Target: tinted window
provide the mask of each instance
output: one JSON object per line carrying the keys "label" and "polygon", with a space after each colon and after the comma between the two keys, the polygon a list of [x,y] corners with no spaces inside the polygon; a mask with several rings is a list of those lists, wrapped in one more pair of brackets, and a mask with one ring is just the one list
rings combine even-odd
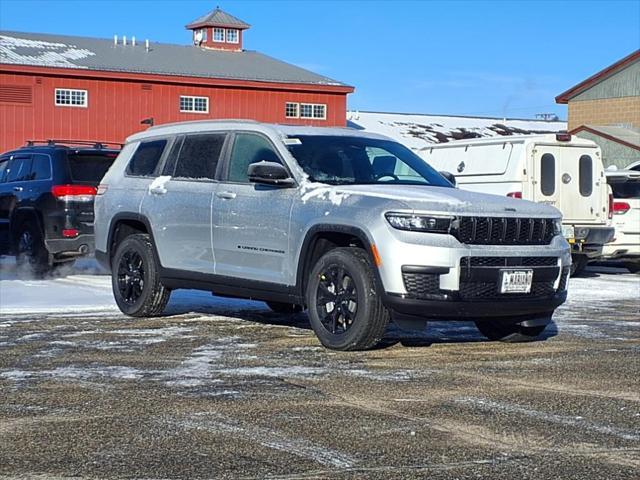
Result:
{"label": "tinted window", "polygon": [[288,141],[288,148],[311,180],[331,184],[397,184],[427,185],[454,188],[449,182],[423,160],[402,144],[388,140],[364,137],[308,135],[295,136],[299,143]]}
{"label": "tinted window", "polygon": [[9,161],[9,164],[7,168],[7,182],[12,182],[25,181],[30,178],[31,170],[31,156],[26,157],[19,157]]}
{"label": "tinted window", "polygon": [[32,158],[31,175],[31,180],[47,180],[51,178],[51,163],[49,155],[39,154],[34,154]]}
{"label": "tinted window", "polygon": [[79,182],[84,182],[98,184],[104,176],[118,154],[113,152],[107,152],[101,153],[89,152],[85,153],[81,152],[74,152],[67,155],[70,174],[72,181]]}
{"label": "tinted window", "polygon": [[579,187],[581,195],[587,197],[592,194],[593,184],[593,168],[592,161],[591,157],[587,155],[582,155],[579,160]]}
{"label": "tinted window", "polygon": [[636,199],[640,198],[640,179],[629,179],[619,178],[614,177],[613,179],[609,179],[609,183],[612,187],[613,193],[614,198],[619,199],[629,199],[633,198]]}
{"label": "tinted window", "polygon": [[127,168],[127,173],[136,176],[149,176],[153,174],[155,170],[167,144],[167,140],[154,140],[156,141],[143,142],[139,145],[130,162]]}
{"label": "tinted window", "polygon": [[6,171],[8,164],[8,159],[6,158],[2,158],[4,159],[0,159],[0,183],[3,183]]}
{"label": "tinted window", "polygon": [[265,138],[259,135],[253,134],[241,133],[236,135],[229,165],[228,180],[234,182],[249,182],[247,172],[249,164],[263,161],[279,163],[282,163],[275,151],[271,143]]}
{"label": "tinted window", "polygon": [[178,159],[174,175],[176,177],[198,179],[214,179],[217,165],[224,143],[226,134],[198,134],[185,137]]}
{"label": "tinted window", "polygon": [[550,196],[554,194],[555,190],[555,157],[551,154],[547,153],[542,156],[541,161],[541,188],[542,194],[546,196]]}
{"label": "tinted window", "polygon": [[177,162],[184,138],[185,137],[177,137],[174,141],[164,163],[163,172],[162,174],[165,175],[173,176],[175,171]]}

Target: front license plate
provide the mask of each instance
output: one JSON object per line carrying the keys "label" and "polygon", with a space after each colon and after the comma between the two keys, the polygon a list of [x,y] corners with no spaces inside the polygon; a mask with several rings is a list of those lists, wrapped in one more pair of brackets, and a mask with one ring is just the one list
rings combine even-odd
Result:
{"label": "front license plate", "polygon": [[563,236],[567,239],[571,239],[575,238],[575,234],[574,227],[573,225],[563,225],[562,228],[562,232]]}
{"label": "front license plate", "polygon": [[501,288],[500,293],[530,293],[533,279],[533,270],[501,270]]}

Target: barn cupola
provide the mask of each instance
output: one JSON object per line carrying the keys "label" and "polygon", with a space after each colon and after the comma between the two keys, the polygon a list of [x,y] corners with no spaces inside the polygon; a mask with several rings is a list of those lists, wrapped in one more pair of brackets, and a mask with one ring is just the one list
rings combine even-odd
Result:
{"label": "barn cupola", "polygon": [[216,9],[198,18],[187,25],[186,28],[192,31],[194,45],[204,48],[233,51],[242,51],[243,47],[243,32],[251,26],[217,7]]}

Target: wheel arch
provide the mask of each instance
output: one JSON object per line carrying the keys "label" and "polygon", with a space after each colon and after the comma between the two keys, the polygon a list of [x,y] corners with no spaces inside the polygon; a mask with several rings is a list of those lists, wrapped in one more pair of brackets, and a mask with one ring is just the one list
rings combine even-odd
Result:
{"label": "wheel arch", "polygon": [[118,244],[125,238],[130,235],[142,233],[150,235],[154,248],[154,252],[157,260],[159,259],[157,253],[153,233],[150,222],[145,216],[138,213],[130,212],[122,212],[115,215],[111,221],[107,238],[107,245],[106,257],[110,264]]}
{"label": "wheel arch", "polygon": [[9,224],[10,226],[11,239],[15,239],[18,233],[18,228],[25,219],[32,218],[34,219],[42,235],[44,235],[44,224],[42,214],[36,209],[32,207],[21,207],[14,210],[11,215]]}

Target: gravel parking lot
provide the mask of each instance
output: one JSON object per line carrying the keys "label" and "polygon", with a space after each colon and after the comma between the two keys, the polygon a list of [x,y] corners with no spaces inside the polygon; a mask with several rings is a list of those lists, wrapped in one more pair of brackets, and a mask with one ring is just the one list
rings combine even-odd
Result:
{"label": "gravel parking lot", "polygon": [[390,327],[381,348],[368,352],[342,353],[327,351],[319,345],[303,314],[291,317],[271,313],[262,303],[216,298],[202,292],[174,292],[167,317],[137,320],[124,317],[111,304],[109,278],[81,268],[60,279],[26,282],[15,280],[10,266],[4,265],[0,291],[0,473],[3,478],[499,478],[630,478],[640,478],[640,277],[616,269],[590,268],[585,277],[571,280],[569,302],[561,308],[541,341],[513,345],[485,341],[471,323],[433,322],[424,333],[406,333]]}

